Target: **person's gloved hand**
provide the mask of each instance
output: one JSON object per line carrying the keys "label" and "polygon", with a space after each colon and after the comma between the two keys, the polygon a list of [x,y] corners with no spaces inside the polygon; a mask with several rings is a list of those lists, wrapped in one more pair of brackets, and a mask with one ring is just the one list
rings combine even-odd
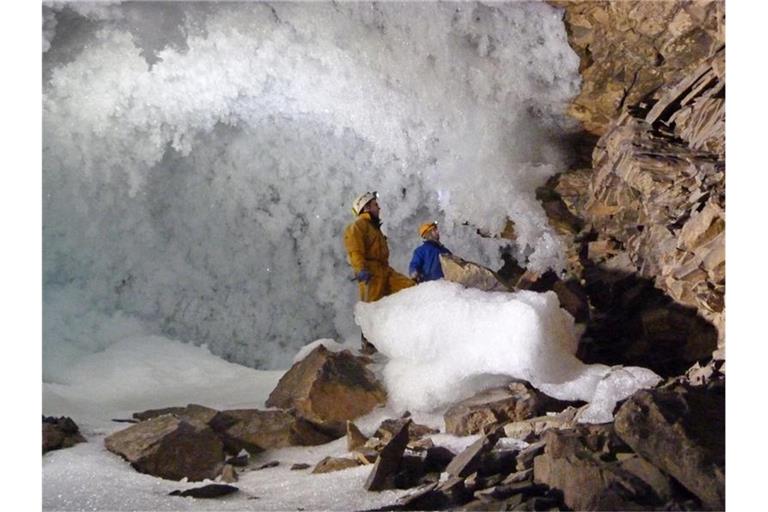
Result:
{"label": "person's gloved hand", "polygon": [[372,274],[367,271],[368,270],[363,269],[355,276],[358,281],[367,283],[371,280],[372,276]]}

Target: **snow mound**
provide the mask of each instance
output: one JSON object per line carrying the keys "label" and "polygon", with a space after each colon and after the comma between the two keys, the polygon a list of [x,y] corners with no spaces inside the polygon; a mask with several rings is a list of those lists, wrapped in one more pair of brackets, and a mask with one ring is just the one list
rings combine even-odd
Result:
{"label": "snow mound", "polygon": [[367,338],[388,358],[383,374],[392,406],[397,410],[434,411],[512,378],[524,379],[549,395],[562,400],[582,400],[590,402],[590,407],[582,413],[581,421],[596,423],[611,421],[614,405],[639,389],[654,386],[661,378],[648,369],[633,367],[610,367],[598,364],[586,365],[575,357],[578,342],[573,317],[560,307],[556,293],[521,291],[515,293],[489,292],[465,288],[458,284],[440,280],[418,285],[373,303],[357,303],[355,310],[356,321]]}

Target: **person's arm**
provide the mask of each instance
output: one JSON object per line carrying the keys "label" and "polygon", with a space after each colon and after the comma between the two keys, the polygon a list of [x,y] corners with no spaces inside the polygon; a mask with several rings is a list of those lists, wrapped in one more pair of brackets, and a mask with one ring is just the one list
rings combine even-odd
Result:
{"label": "person's arm", "polygon": [[409,274],[412,279],[417,282],[421,282],[421,272],[423,265],[421,252],[418,248],[414,250],[412,258],[409,267]]}
{"label": "person's arm", "polygon": [[365,251],[364,234],[358,223],[355,222],[348,226],[344,233],[344,244],[348,254],[348,260],[355,274],[358,275],[361,271],[366,270],[365,265]]}

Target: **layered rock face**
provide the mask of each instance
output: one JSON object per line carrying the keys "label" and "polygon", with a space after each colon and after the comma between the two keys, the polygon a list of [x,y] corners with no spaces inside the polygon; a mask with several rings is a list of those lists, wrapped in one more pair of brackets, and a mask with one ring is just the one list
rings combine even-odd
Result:
{"label": "layered rock face", "polygon": [[725,285],[725,249],[724,74],[724,50],[720,50],[689,78],[671,87],[647,113],[641,110],[623,114],[599,142],[594,154],[594,174],[591,184],[592,197],[585,206],[585,215],[599,235],[599,239],[614,244],[616,253],[626,253],[628,260],[627,269],[651,280],[678,303],[695,307],[700,314],[715,325],[722,335]]}
{"label": "layered rock face", "polygon": [[677,303],[695,308],[698,314],[716,327],[721,347],[724,335],[725,254],[724,48],[706,60],[690,77],[667,88],[656,103],[644,103],[621,115],[596,146],[586,202],[580,195],[574,200],[573,186],[582,186],[583,172],[574,179],[563,177],[556,187],[566,204],[589,223],[596,236],[588,245],[587,256],[591,261],[613,271],[636,275],[650,280]]}
{"label": "layered rock face", "polygon": [[724,357],[725,236],[725,84],[724,11],[723,2],[552,2],[563,7],[570,44],[581,57],[582,89],[569,112],[583,123],[585,130],[601,135],[593,150],[591,168],[573,169],[552,179],[538,194],[551,221],[568,243],[569,273],[581,281],[588,293],[592,317],[579,356],[590,362],[645,365],[664,375],[678,375],[697,361]]}
{"label": "layered rock face", "polygon": [[721,1],[701,0],[687,2],[607,1],[592,1],[550,0],[551,4],[563,7],[570,45],[581,58],[580,70],[584,83],[579,95],[571,104],[569,114],[582,122],[586,130],[597,135],[603,135],[625,107],[637,103],[662,85],[675,82],[693,72],[702,60],[710,55],[725,42],[724,22],[725,3]]}

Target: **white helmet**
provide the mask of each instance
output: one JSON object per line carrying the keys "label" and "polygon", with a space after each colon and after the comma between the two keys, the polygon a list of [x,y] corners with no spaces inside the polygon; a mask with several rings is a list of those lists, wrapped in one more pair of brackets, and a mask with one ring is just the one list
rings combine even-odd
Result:
{"label": "white helmet", "polygon": [[375,192],[366,192],[358,196],[353,202],[352,209],[355,215],[359,215],[360,213],[367,204],[378,197],[378,193],[374,191]]}

